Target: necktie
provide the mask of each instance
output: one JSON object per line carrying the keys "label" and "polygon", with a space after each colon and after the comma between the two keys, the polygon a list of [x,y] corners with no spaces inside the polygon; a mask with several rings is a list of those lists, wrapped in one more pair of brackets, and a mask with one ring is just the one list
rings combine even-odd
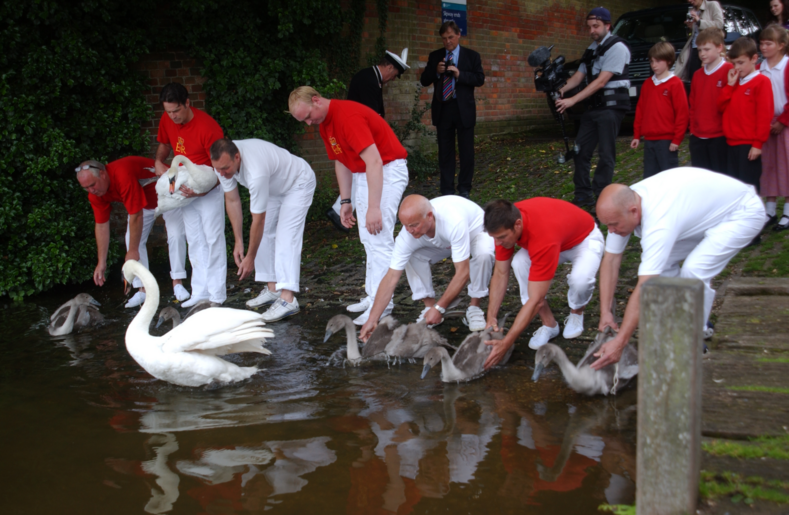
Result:
{"label": "necktie", "polygon": [[[451,72],[447,71],[445,74],[443,84],[443,100],[447,101],[453,98],[455,93],[454,88],[453,80],[454,76]],[[453,65],[451,53],[447,60],[447,67]]]}

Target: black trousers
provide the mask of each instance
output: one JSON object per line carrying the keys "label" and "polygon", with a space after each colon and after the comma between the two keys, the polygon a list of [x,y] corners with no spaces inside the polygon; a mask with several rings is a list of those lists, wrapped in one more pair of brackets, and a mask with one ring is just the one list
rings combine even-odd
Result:
{"label": "black trousers", "polygon": [[[576,142],[579,147],[579,152],[574,159],[575,165],[574,181],[575,189],[575,202],[582,204],[595,202],[595,198],[612,180],[616,158],[616,140],[625,111],[610,109],[597,109],[588,111],[582,115]],[[592,156],[596,147],[598,147],[599,158],[593,181],[590,177]]]}
{"label": "black trousers", "polygon": [[474,127],[463,127],[456,99],[445,103],[442,107],[441,118],[437,126],[437,136],[440,177],[440,190],[442,195],[450,195],[455,193],[455,183],[454,185],[456,155],[455,150],[455,139],[457,134],[457,143],[460,160],[460,168],[457,187],[458,193],[467,195],[471,191],[474,168]]}
{"label": "black trousers", "polygon": [[666,170],[679,167],[678,160],[678,151],[671,152],[669,148],[671,140],[644,140],[644,169],[643,176],[645,179]]}
{"label": "black trousers", "polygon": [[727,159],[728,147],[724,136],[714,138],[704,139],[691,135],[689,143],[689,148],[691,155],[691,162],[692,166],[726,174],[727,172]]}
{"label": "black trousers", "polygon": [[745,145],[728,145],[727,160],[728,160],[727,175],[737,179],[749,185],[753,185],[758,193],[760,189],[760,179],[762,170],[761,157],[751,161],[747,159],[752,145]]}
{"label": "black trousers", "polygon": [[693,49],[691,45],[690,51],[684,72],[687,80],[692,81],[693,76],[697,70],[701,68],[702,64],[698,52],[698,48]]}

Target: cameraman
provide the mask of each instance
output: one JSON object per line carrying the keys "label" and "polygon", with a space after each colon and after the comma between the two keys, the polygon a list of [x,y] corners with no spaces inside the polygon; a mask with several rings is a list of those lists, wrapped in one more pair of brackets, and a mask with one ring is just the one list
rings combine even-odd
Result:
{"label": "cameraman", "polygon": [[[591,68],[589,84],[574,96],[555,101],[558,113],[563,113],[577,103],[585,101],[588,110],[582,115],[576,141],[580,152],[574,157],[575,165],[574,184],[576,189],[573,204],[593,210],[598,195],[612,180],[616,156],[615,144],[622,120],[630,106],[628,71],[630,51],[623,39],[610,34],[611,24],[611,13],[601,6],[591,10],[586,20],[593,42],[582,56],[580,68],[559,91],[563,98],[564,93],[580,85]],[[594,150],[599,142],[599,160],[592,184],[590,180],[591,160]]]}

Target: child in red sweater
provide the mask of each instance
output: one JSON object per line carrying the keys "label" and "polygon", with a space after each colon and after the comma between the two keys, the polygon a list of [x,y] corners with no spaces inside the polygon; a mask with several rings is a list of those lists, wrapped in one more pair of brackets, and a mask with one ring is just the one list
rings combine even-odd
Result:
{"label": "child in red sweater", "polygon": [[763,148],[762,159],[761,192],[766,198],[766,211],[769,218],[768,225],[776,224],[773,229],[777,231],[789,229],[789,202],[785,202],[782,216],[779,221],[776,212],[777,197],[789,198],[789,129],[785,129],[789,123],[789,58],[786,54],[789,38],[785,29],[777,24],[770,24],[760,32],[760,49],[764,59],[759,68],[760,73],[771,80],[774,104],[773,118],[769,137]]}
{"label": "child in red sweater", "polygon": [[726,158],[727,152],[726,140],[723,133],[722,116],[718,109],[718,97],[728,82],[728,71],[734,67],[722,57],[724,50],[724,32],[716,27],[710,27],[699,32],[696,41],[700,60],[703,66],[693,74],[689,99],[690,121],[690,138],[689,145],[692,166],[726,174],[727,168]]}
{"label": "child in red sweater", "polygon": [[728,73],[728,84],[723,90],[718,100],[718,108],[723,114],[723,129],[728,148],[727,155],[727,174],[755,187],[759,192],[761,171],[761,148],[769,137],[774,111],[772,85],[770,79],[760,74],[755,68],[758,59],[757,46],[753,39],[742,36],[731,45],[728,55],[734,66]]}
{"label": "child in red sweater", "polygon": [[644,179],[666,170],[678,167],[678,148],[684,137],[688,124],[688,102],[683,83],[669,70],[675,61],[676,51],[670,43],[662,41],[657,43],[649,50],[648,55],[654,75],[651,79],[644,82],[637,106],[634,125],[634,136],[630,148],[637,149],[641,137],[645,138],[644,151]]}

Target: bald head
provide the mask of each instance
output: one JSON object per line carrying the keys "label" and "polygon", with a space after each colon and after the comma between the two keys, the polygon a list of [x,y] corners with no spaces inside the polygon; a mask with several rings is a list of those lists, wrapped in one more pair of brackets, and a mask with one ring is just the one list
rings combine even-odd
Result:
{"label": "bald head", "polygon": [[400,207],[399,214],[399,218],[403,226],[412,237],[419,238],[427,233],[429,237],[434,237],[435,223],[432,206],[427,198],[420,195],[410,195],[403,200]]}
{"label": "bald head", "polygon": [[628,185],[618,184],[611,184],[602,191],[597,202],[596,211],[598,218],[602,224],[608,226],[609,232],[623,235],[630,234],[641,221],[641,209],[640,198]]}

